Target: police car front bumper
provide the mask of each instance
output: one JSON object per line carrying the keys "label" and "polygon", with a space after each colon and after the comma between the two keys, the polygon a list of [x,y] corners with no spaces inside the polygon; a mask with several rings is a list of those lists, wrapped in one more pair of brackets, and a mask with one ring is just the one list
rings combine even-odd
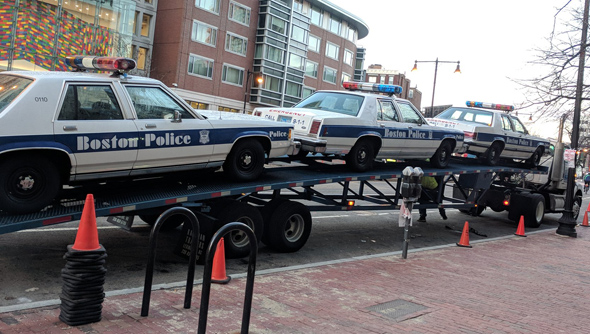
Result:
{"label": "police car front bumper", "polygon": [[289,150],[288,155],[297,155],[301,149],[301,142],[300,142],[296,139],[295,139]]}
{"label": "police car front bumper", "polygon": [[325,153],[326,150],[327,140],[309,138],[301,137],[297,137],[294,139],[301,142],[301,150],[314,153]]}

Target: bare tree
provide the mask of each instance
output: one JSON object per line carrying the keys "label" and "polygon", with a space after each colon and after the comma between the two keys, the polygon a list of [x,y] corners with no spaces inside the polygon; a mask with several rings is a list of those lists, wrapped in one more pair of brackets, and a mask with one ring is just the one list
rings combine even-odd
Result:
{"label": "bare tree", "polygon": [[[582,28],[583,7],[577,7],[569,0],[564,6],[558,9],[555,15],[553,31],[547,39],[547,47],[535,50],[537,54],[536,59],[529,62],[541,70],[544,74],[532,79],[514,81],[523,87],[527,93],[527,100],[519,107],[533,109],[536,118],[557,119],[565,115],[570,124],[573,117],[579,59],[581,47],[580,37]],[[579,147],[585,147],[590,146],[590,103],[590,91],[585,83],[583,87]],[[566,126],[565,130],[571,137],[571,128]],[[584,73],[587,78],[589,72],[586,65]],[[585,64],[589,64],[590,56],[586,56]]]}

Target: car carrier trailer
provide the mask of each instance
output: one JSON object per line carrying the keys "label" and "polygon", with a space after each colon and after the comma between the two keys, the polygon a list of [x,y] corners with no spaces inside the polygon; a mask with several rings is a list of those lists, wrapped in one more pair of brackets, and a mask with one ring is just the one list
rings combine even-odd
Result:
{"label": "car carrier trailer", "polygon": [[[491,189],[508,176],[543,175],[548,173],[548,168],[526,169],[521,163],[510,166],[483,166],[470,159],[453,160],[446,169],[432,168],[427,162],[416,162],[376,163],[374,170],[362,173],[351,172],[342,164],[308,159],[306,166],[277,162],[267,168],[260,180],[238,184],[224,178],[223,173],[182,174],[178,176],[134,181],[107,183],[90,187],[64,189],[60,200],[40,212],[20,215],[0,214],[0,234],[79,220],[83,209],[86,193],[94,193],[96,216],[108,217],[108,221],[131,226],[134,216],[138,216],[152,226],[161,213],[174,206],[185,206],[195,213],[200,221],[201,229],[199,248],[200,253],[214,232],[227,223],[237,221],[245,223],[254,230],[258,240],[262,240],[266,245],[279,252],[295,252],[304,246],[311,232],[312,222],[310,211],[369,210],[398,210],[402,204],[401,189],[402,171],[406,166],[421,167],[426,175],[442,177],[437,191],[428,193],[431,203],[417,203],[413,208],[453,208],[476,214],[480,213],[482,206],[477,204],[483,199],[489,200],[498,194]],[[243,233],[236,231],[225,237],[226,257],[244,257],[249,251],[248,240]],[[171,216],[164,227],[174,228],[183,223],[184,216]],[[527,219],[537,211],[520,211]]]}

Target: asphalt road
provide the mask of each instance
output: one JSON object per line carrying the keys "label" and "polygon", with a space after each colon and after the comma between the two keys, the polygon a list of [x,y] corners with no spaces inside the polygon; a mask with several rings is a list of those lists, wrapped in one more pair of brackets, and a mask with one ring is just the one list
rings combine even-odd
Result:
{"label": "asphalt road", "polygon": [[[277,253],[262,245],[259,250],[256,269],[280,268],[359,256],[398,251],[402,250],[403,228],[398,226],[398,211],[313,212],[313,229],[308,242],[299,252],[287,254]],[[70,223],[0,235],[0,310],[20,304],[24,306],[33,302],[59,299],[62,285],[60,272],[65,264],[64,256],[67,245],[74,243],[78,222]],[[113,225],[98,217],[99,238],[108,255],[105,266],[108,271],[105,286],[105,291],[115,291],[143,287],[145,275],[150,227],[139,220],[129,232]],[[470,233],[470,241],[515,234],[517,226],[514,222],[508,220],[506,212],[498,213],[486,209],[480,217],[473,217],[454,210],[447,210],[448,219],[443,221],[436,210],[429,210],[427,222],[415,224],[410,230],[410,249],[452,244],[459,241],[465,221],[481,235]],[[188,267],[188,260],[174,252],[181,236],[181,229],[162,234],[158,240],[157,257],[153,284],[175,283],[185,281]],[[228,275],[246,272],[247,262],[241,259],[228,259],[225,264]],[[557,229],[560,214],[546,215],[542,229]],[[202,279],[203,267],[199,265],[196,270],[195,279]],[[582,208],[587,209],[590,195],[585,195]],[[582,215],[577,222],[582,223]]]}

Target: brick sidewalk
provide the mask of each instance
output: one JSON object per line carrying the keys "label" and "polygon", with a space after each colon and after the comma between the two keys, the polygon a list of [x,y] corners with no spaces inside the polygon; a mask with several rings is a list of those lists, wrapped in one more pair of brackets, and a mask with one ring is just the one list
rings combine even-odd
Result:
{"label": "brick sidewalk", "polygon": [[[409,253],[406,261],[399,255],[362,259],[316,267],[256,276],[249,333],[539,333],[590,333],[590,245],[588,228],[578,227],[578,238],[561,237],[550,231],[477,243],[470,249],[451,246],[439,249]],[[103,304],[103,321],[74,328],[58,321],[59,306],[25,310],[0,314],[0,333],[197,333],[201,287],[197,285],[194,290],[191,310],[182,309],[184,289],[153,291],[149,317],[140,317],[142,293],[108,297]],[[246,278],[238,278],[225,285],[212,285],[208,319],[208,333],[239,333]]]}

